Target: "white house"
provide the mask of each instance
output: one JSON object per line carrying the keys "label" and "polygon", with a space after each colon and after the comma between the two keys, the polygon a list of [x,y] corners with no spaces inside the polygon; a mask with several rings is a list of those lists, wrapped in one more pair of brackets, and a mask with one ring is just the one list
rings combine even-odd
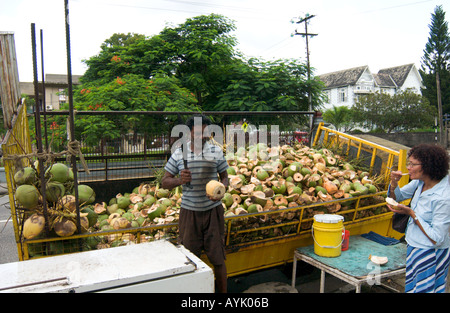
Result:
{"label": "white house", "polygon": [[324,110],[331,108],[333,106],[344,106],[351,107],[359,95],[363,95],[378,92],[388,93],[392,95],[398,92],[408,89],[420,94],[423,86],[421,77],[417,69],[414,64],[407,64],[405,65],[382,69],[376,74],[371,73],[368,66],[363,66],[320,75],[318,77],[326,86],[324,90],[327,96],[328,100],[324,105]]}

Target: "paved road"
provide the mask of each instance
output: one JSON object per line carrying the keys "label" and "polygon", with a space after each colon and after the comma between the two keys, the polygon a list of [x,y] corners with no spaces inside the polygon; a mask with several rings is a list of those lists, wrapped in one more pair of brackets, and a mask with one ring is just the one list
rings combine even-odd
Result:
{"label": "paved road", "polygon": [[14,229],[12,221],[10,218],[9,198],[7,194],[5,195],[1,195],[0,200],[0,264],[18,261],[17,247],[14,234]]}

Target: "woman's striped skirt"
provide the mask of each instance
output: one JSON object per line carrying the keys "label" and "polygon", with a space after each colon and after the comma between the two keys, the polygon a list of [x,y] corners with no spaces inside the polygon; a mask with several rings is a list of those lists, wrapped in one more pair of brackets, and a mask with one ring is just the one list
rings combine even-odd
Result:
{"label": "woman's striped skirt", "polygon": [[446,279],[449,267],[450,259],[450,254],[449,249],[421,249],[412,247],[408,244],[407,249],[406,271],[405,292],[414,293],[441,293],[445,292],[446,284]]}

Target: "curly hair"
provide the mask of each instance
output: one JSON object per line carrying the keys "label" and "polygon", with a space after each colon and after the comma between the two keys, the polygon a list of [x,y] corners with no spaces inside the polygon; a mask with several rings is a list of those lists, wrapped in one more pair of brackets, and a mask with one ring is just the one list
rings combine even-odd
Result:
{"label": "curly hair", "polygon": [[449,168],[449,156],[446,150],[442,147],[438,145],[430,144],[419,144],[410,149],[408,153],[408,157],[413,157],[418,160],[419,160],[422,166],[422,170],[424,174],[429,176],[432,180],[441,180],[448,174]]}

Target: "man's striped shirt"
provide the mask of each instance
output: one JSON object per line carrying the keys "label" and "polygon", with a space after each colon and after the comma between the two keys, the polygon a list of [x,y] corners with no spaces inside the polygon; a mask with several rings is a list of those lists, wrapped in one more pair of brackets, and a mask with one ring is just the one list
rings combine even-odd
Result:
{"label": "man's striped shirt", "polygon": [[[211,144],[207,142],[203,147],[203,154],[195,155],[190,148],[190,143],[187,144],[188,148],[187,151],[188,168],[191,172],[192,179],[190,183],[193,188],[190,189],[183,185],[183,189],[181,207],[185,209],[196,211],[206,211],[215,207],[220,203],[209,200],[206,195],[206,184],[212,180],[218,180],[218,173],[221,173],[227,170],[228,164],[225,159],[222,151],[220,147]],[[183,157],[181,148],[177,148],[164,167],[166,171],[173,175],[179,174],[182,169],[184,169]]]}

